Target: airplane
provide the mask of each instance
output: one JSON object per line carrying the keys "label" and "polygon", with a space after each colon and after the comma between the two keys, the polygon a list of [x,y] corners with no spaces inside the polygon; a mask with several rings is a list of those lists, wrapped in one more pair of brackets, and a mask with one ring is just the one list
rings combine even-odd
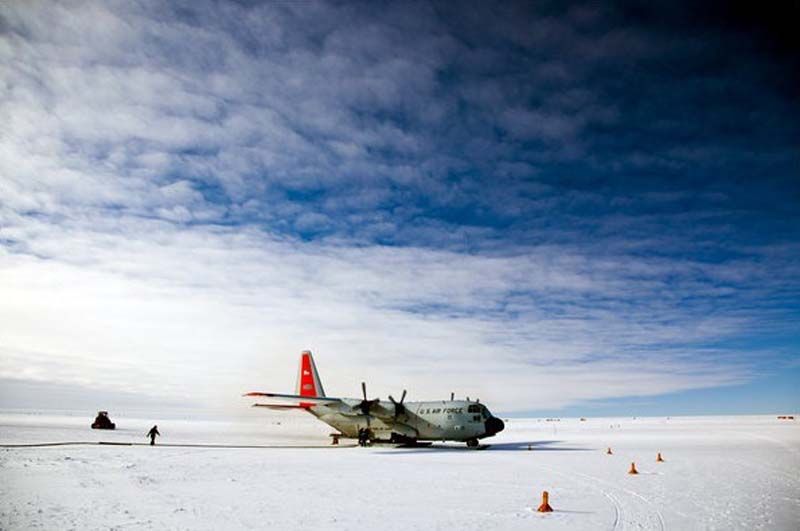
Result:
{"label": "airplane", "polygon": [[486,406],[478,401],[455,400],[452,393],[450,400],[414,402],[404,403],[406,389],[398,402],[390,395],[389,402],[367,398],[366,383],[361,383],[363,399],[347,398],[334,398],[326,396],[311,352],[307,350],[301,353],[295,394],[248,392],[244,397],[265,397],[295,402],[294,404],[276,403],[257,403],[252,406],[280,410],[302,409],[339,431],[343,438],[358,438],[361,445],[373,442],[398,444],[407,446],[428,445],[435,441],[452,441],[465,442],[469,448],[478,448],[480,439],[493,436],[502,431],[505,426],[502,420],[492,415]]}

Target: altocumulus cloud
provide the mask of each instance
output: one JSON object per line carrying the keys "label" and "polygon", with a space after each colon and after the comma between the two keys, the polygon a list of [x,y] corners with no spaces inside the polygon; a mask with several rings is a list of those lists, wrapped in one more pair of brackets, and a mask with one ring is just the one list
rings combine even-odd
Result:
{"label": "altocumulus cloud", "polygon": [[[794,61],[763,42],[760,32],[731,23],[685,24],[692,12],[669,23],[645,10],[569,6],[408,4],[87,2],[83,3],[10,3],[0,8],[0,115],[4,123],[0,148],[0,378],[191,400],[235,404],[239,392],[252,387],[289,388],[298,350],[314,347],[330,394],[353,395],[361,378],[382,395],[407,386],[416,397],[443,396],[452,389],[489,400],[505,411],[559,407],[596,399],[648,395],[746,382],[797,361],[798,228],[797,126],[785,118],[798,110],[786,93]],[[736,47],[736,64],[719,51],[722,44]]]}

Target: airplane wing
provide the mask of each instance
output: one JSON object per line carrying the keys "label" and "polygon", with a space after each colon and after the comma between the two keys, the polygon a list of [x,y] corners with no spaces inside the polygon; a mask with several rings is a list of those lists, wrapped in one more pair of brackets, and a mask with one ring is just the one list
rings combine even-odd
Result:
{"label": "airplane wing", "polygon": [[[394,407],[390,402],[388,405],[384,402],[376,401],[369,407],[369,415],[376,418],[386,421],[395,421],[395,412]],[[364,415],[359,406],[361,401],[347,399],[342,401],[343,405],[348,406],[348,409],[341,408],[339,413],[345,416],[352,417],[359,417]]]}

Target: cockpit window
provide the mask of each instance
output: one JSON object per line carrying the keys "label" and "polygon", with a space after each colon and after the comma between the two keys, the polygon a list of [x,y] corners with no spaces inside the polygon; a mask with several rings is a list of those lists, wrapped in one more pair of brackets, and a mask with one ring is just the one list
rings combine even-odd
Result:
{"label": "cockpit window", "polygon": [[480,413],[481,411],[481,406],[477,404],[473,404],[468,406],[468,413]]}

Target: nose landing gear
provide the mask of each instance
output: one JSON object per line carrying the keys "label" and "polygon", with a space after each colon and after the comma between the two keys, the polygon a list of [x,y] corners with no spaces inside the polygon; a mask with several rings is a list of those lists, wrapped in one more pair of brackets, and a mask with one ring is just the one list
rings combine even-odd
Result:
{"label": "nose landing gear", "polygon": [[475,448],[477,447],[479,443],[478,439],[474,438],[467,440],[466,443],[469,448]]}

